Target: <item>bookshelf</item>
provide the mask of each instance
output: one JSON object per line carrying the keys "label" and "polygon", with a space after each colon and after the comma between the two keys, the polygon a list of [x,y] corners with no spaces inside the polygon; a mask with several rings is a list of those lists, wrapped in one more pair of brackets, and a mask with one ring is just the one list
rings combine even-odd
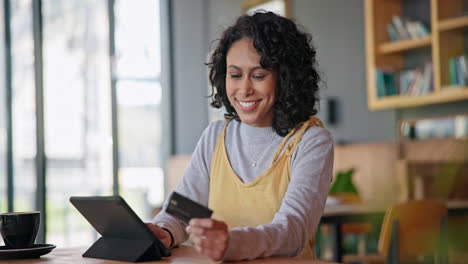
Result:
{"label": "bookshelf", "polygon": [[[466,100],[468,101],[468,86],[462,85],[453,85],[449,63],[452,58],[467,54],[468,40],[468,6],[464,6],[465,0],[365,0],[365,5],[367,86],[368,108],[373,111],[380,110],[413,107]],[[405,93],[401,92],[394,95],[382,95],[377,76],[382,69],[390,69],[395,72],[399,72],[424,65],[415,66],[411,58],[417,56],[422,57],[424,62],[432,64],[432,73],[431,78],[427,80],[432,86],[420,93]],[[388,25],[392,23],[395,16],[413,19],[411,15],[411,11],[416,14],[414,19],[424,21],[431,34],[409,39],[391,41],[388,30]]]}
{"label": "bookshelf", "polygon": [[468,16],[464,16],[464,17],[455,18],[447,19],[439,21],[439,31],[444,31],[456,29],[463,28],[468,26]]}
{"label": "bookshelf", "polygon": [[404,40],[392,42],[387,42],[379,45],[378,52],[381,54],[388,54],[408,51],[412,49],[415,49],[427,46],[430,46],[432,42],[432,38],[429,34],[429,36],[418,38],[420,39]]}

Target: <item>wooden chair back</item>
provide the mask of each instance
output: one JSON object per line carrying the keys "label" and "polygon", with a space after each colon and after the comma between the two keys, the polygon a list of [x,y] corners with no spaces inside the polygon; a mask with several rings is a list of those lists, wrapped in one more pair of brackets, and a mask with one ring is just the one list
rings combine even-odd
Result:
{"label": "wooden chair back", "polygon": [[392,231],[392,227],[397,221],[397,239],[396,243],[397,247],[398,257],[399,261],[413,261],[418,260],[422,257],[427,256],[435,256],[438,249],[440,239],[442,219],[447,216],[448,212],[446,205],[441,202],[433,200],[412,200],[397,205],[391,208],[387,211],[383,221],[379,241],[379,251],[383,256],[388,256],[391,243]]}

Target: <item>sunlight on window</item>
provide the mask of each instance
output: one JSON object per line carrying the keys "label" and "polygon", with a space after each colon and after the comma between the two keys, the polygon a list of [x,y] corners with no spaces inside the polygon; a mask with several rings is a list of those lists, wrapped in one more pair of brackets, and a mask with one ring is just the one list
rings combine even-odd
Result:
{"label": "sunlight on window", "polygon": [[260,4],[256,5],[253,7],[247,10],[246,14],[252,14],[256,11],[260,10],[264,10],[273,12],[282,16],[286,16],[286,9],[284,0],[273,0]]}
{"label": "sunlight on window", "polygon": [[[0,213],[7,212],[7,170],[6,165],[7,145],[6,106],[6,96],[0,96]],[[3,5],[0,5],[0,36],[4,36],[4,12]],[[0,41],[0,62],[5,62],[5,43]],[[0,94],[6,94],[6,89],[5,85],[0,85]],[[4,74],[0,74],[0,83],[6,83],[6,79]],[[0,72],[6,72],[5,65],[4,63],[0,63]],[[3,241],[0,241],[0,245],[3,245]]]}
{"label": "sunlight on window", "polygon": [[116,53],[116,81],[118,113],[119,153],[119,181],[120,193],[139,216],[146,221],[152,218],[154,209],[161,206],[164,196],[164,176],[162,168],[161,145],[161,123],[161,103],[162,91],[160,83],[161,60],[160,49],[159,2],[151,0],[138,1],[138,5],[131,1],[116,1],[115,11],[116,15],[115,23],[116,27],[115,37]]}
{"label": "sunlight on window", "polygon": [[118,78],[153,78],[159,76],[161,71],[160,60],[160,34],[159,11],[159,5],[158,1],[142,0],[136,4],[132,1],[116,1],[115,11],[116,37],[116,44],[117,74]]}
{"label": "sunlight on window", "polygon": [[33,40],[32,17],[32,0],[19,0],[17,1],[11,1],[11,21],[12,43],[12,112],[13,125],[14,173],[14,193],[15,197],[14,206],[15,211],[29,211],[36,208],[35,202],[36,184],[35,159],[36,153],[36,121],[34,71],[34,59]]}
{"label": "sunlight on window", "polygon": [[[111,114],[111,72],[109,52],[109,30],[108,1],[94,0],[42,0],[43,32],[43,69],[45,153],[47,158],[46,179],[46,229],[46,242],[62,247],[86,246],[95,241],[98,235],[89,223],[69,203],[70,196],[112,195],[113,177]],[[116,52],[114,77],[116,81],[119,133],[119,172],[120,192],[141,218],[148,220],[153,216],[153,209],[161,206],[164,193],[164,174],[162,168],[161,145],[161,111],[162,91],[160,83],[160,56],[159,1],[145,0],[137,3],[130,1],[116,1],[115,12],[115,40]],[[37,209],[36,200],[36,106],[32,9],[32,0],[11,0],[12,62],[12,85],[14,176],[14,211],[28,211]],[[5,102],[0,102],[0,182],[6,182],[6,113]],[[6,184],[0,184],[0,212],[6,211],[7,195]],[[0,45],[0,60],[5,62],[3,41]],[[0,34],[3,34],[3,11],[0,17]],[[4,86],[0,86],[0,93],[5,94]],[[5,72],[3,63],[0,72]],[[0,81],[5,82],[3,74]]]}
{"label": "sunlight on window", "polygon": [[44,109],[46,153],[47,159],[47,242],[62,246],[79,246],[91,244],[98,235],[89,224],[69,203],[69,196],[112,195],[112,146],[108,139],[111,135],[110,108],[110,82],[108,48],[107,2],[98,0],[75,0],[71,1],[43,0],[44,31]]}

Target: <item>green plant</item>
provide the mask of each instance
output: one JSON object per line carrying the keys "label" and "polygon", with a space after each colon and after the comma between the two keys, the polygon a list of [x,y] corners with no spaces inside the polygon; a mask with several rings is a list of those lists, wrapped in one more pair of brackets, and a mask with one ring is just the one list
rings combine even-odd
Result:
{"label": "green plant", "polygon": [[351,169],[344,171],[338,171],[336,177],[336,178],[331,187],[330,190],[329,194],[331,195],[336,194],[341,194],[346,193],[359,195],[359,193],[357,189],[352,180],[352,177],[356,169],[352,168]]}

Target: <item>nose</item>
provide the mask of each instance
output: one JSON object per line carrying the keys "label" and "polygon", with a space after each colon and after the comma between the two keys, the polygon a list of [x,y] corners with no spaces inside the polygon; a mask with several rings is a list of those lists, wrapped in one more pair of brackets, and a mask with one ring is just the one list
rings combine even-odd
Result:
{"label": "nose", "polygon": [[248,78],[243,78],[241,82],[240,81],[239,86],[238,93],[239,93],[243,96],[247,97],[253,94],[254,92],[254,91],[251,80]]}

